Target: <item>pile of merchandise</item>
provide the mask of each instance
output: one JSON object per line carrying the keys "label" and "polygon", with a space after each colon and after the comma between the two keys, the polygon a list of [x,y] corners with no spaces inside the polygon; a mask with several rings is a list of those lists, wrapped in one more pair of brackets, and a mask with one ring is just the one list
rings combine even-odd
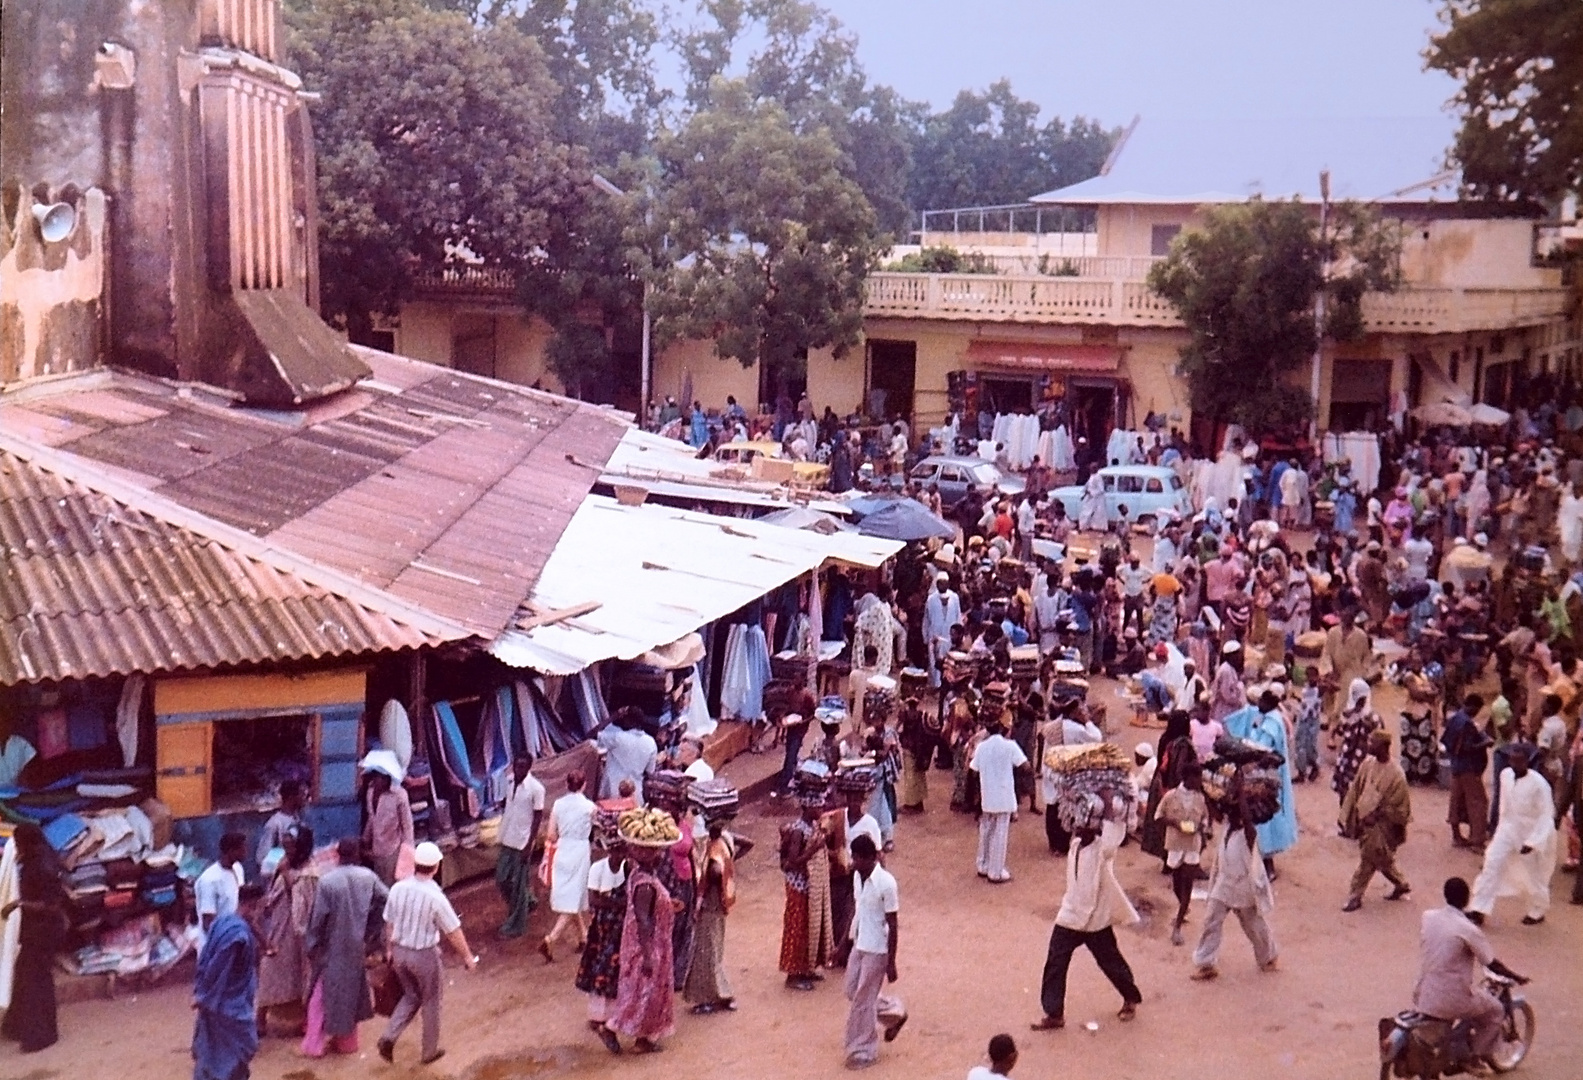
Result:
{"label": "pile of merchandise", "polygon": [[710,780],[697,781],[689,785],[686,790],[687,799],[707,822],[727,821],[734,817],[739,805],[739,792],[736,785],[727,779],[718,777]]}
{"label": "pile of merchandise", "polygon": [[897,702],[897,684],[894,679],[883,675],[876,675],[869,678],[864,693],[863,715],[867,724],[873,724],[889,719],[894,712]]}
{"label": "pile of merchandise", "polygon": [[1215,740],[1213,757],[1203,765],[1203,790],[1208,802],[1222,814],[1240,785],[1252,824],[1261,825],[1274,818],[1281,808],[1281,779],[1279,770],[1284,761],[1283,756],[1264,746],[1223,734]]}
{"label": "pile of merchandise", "polygon": [[679,814],[685,809],[688,797],[688,788],[695,782],[695,778],[679,770],[663,769],[650,774],[644,781],[644,797],[649,804],[674,814]]}
{"label": "pile of merchandise", "polygon": [[1136,796],[1131,777],[1131,763],[1124,752],[1113,744],[1101,742],[1071,746],[1054,746],[1046,751],[1044,763],[1052,779],[1056,806],[1063,828],[1072,833],[1095,828],[1107,818],[1124,820]]}

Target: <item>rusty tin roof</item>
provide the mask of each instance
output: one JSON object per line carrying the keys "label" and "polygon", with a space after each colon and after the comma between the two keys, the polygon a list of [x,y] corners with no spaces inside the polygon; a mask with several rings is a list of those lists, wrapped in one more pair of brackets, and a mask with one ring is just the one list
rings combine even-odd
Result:
{"label": "rusty tin roof", "polygon": [[299,660],[415,648],[454,636],[420,618],[405,620],[335,593],[333,580],[315,582],[92,490],[12,454],[0,453],[0,684]]}
{"label": "rusty tin roof", "polygon": [[299,410],[277,412],[241,407],[211,391],[120,372],[36,384],[0,398],[0,450],[10,450],[92,490],[124,497],[136,508],[210,538],[251,537],[299,572],[318,568],[488,641],[508,624],[629,424],[622,414],[550,394],[358,347],[373,374],[356,388]]}

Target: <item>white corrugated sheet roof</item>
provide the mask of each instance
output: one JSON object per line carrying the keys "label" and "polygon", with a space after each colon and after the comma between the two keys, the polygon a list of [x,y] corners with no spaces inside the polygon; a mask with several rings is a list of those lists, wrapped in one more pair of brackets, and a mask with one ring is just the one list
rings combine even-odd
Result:
{"label": "white corrugated sheet roof", "polygon": [[899,551],[904,544],[846,532],[831,535],[759,522],[691,512],[656,505],[622,506],[612,499],[589,495],[573,517],[539,577],[529,601],[536,611],[562,611],[595,601],[601,606],[588,613],[528,630],[508,629],[491,644],[489,652],[506,664],[553,674],[570,674],[606,659],[633,659],[658,646],[665,646],[831,560],[874,568]]}
{"label": "white corrugated sheet roof", "polygon": [[1118,151],[1107,174],[1033,197],[1031,202],[1047,204],[1194,204],[1244,201],[1249,198],[1319,200],[1319,173],[1327,168],[1331,174],[1331,199],[1398,202],[1448,202],[1456,200],[1457,177],[1446,172],[1445,155],[1454,137],[1453,120],[1443,117],[1245,119],[1142,118]]}
{"label": "white corrugated sheet roof", "polygon": [[698,460],[695,449],[687,444],[633,427],[626,432],[606,464],[601,483],[645,488],[655,496],[767,508],[784,508],[803,505],[828,513],[844,515],[849,511],[837,500],[814,498],[802,492],[795,495],[787,485],[742,477],[737,470],[712,460]]}

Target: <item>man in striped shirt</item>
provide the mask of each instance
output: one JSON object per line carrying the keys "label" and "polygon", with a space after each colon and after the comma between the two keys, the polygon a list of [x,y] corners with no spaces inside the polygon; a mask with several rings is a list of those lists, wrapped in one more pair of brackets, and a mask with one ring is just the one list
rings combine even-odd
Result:
{"label": "man in striped shirt", "polygon": [[435,877],[443,855],[435,844],[426,841],[415,848],[415,876],[398,882],[391,888],[385,908],[387,954],[402,987],[402,995],[376,1048],[385,1062],[392,1062],[395,1041],[421,1009],[423,1024],[421,1064],[430,1064],[443,1056],[444,1051],[438,1048],[442,982],[440,943],[442,936],[463,959],[464,966],[471,971],[479,961],[468,946],[459,918]]}

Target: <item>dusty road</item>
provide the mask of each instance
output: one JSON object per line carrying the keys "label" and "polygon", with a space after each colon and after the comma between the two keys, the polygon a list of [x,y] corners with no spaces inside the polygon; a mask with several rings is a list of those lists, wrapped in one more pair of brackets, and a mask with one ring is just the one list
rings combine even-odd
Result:
{"label": "dusty road", "polygon": [[[1084,952],[1074,959],[1065,1032],[1036,1035],[1027,1024],[1038,1016],[1038,981],[1048,935],[1063,886],[1063,864],[1046,853],[1040,820],[1027,814],[1013,827],[1010,884],[992,887],[974,877],[972,821],[944,809],[950,777],[936,772],[927,815],[903,820],[891,864],[902,891],[900,981],[894,988],[911,1009],[911,1023],[868,1075],[923,1080],[963,1077],[995,1032],[1011,1031],[1023,1051],[1019,1077],[1101,1076],[1117,1080],[1278,1076],[1309,1080],[1376,1076],[1375,1020],[1407,1005],[1416,968],[1418,914],[1437,901],[1440,883],[1451,872],[1473,878],[1479,861],[1447,844],[1444,793],[1414,788],[1414,822],[1401,862],[1417,890],[1409,901],[1386,904],[1379,881],[1357,915],[1340,913],[1356,848],[1334,835],[1335,799],[1326,784],[1298,786],[1302,840],[1282,861],[1273,923],[1281,946],[1280,971],[1261,975],[1235,923],[1229,926],[1217,984],[1191,983],[1189,954],[1201,913],[1196,908],[1186,948],[1168,942],[1169,887],[1156,862],[1129,846],[1120,857],[1122,883],[1146,918],[1119,936],[1146,999],[1134,1024],[1115,1022],[1118,999]],[[258,1080],[328,1080],[367,1076],[514,1080],[543,1077],[823,1077],[841,1075],[844,1004],[834,977],[813,994],[786,991],[776,970],[782,891],[771,844],[778,821],[775,803],[752,806],[739,823],[742,832],[765,842],[740,868],[740,903],[730,918],[727,952],[740,1011],[709,1017],[680,1016],[678,1032],[660,1056],[612,1058],[583,1027],[583,999],[571,988],[572,962],[546,966],[531,951],[535,936],[504,945],[491,937],[501,913],[492,886],[470,890],[462,910],[485,961],[475,974],[449,969],[443,1043],[449,1054],[431,1070],[418,1067],[415,1029],[398,1048],[396,1067],[386,1066],[372,1053],[377,1024],[364,1025],[362,1057],[314,1062],[302,1058],[288,1039],[268,1039],[253,1069]],[[0,1048],[0,1080],[158,1080],[190,1074],[188,989],[172,985],[134,998],[70,1005],[62,1011],[60,1045],[23,1059],[9,1043]],[[1520,1074],[1546,1080],[1583,1078],[1583,908],[1568,905],[1571,877],[1557,874],[1551,918],[1539,928],[1522,927],[1510,900],[1498,908],[1489,930],[1502,959],[1535,979],[1528,993],[1538,1013],[1538,1044]],[[1393,719],[1394,696],[1381,691],[1382,714]],[[1128,745],[1158,733],[1132,731],[1119,740]],[[542,935],[546,916],[539,913],[531,930]]]}

